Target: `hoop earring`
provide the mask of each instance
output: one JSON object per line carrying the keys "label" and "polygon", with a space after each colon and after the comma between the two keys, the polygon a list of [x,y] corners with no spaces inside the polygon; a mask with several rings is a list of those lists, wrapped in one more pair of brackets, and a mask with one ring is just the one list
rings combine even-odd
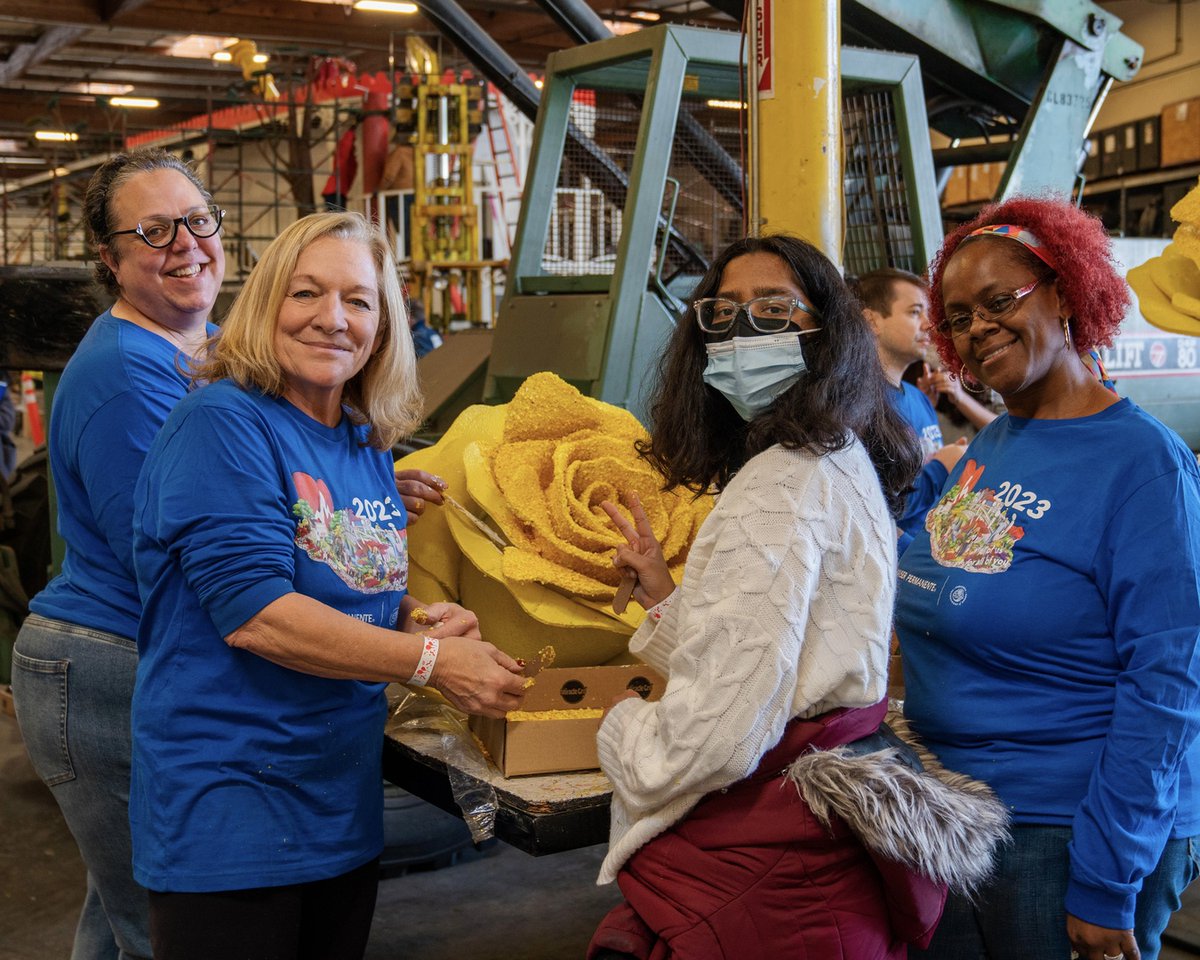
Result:
{"label": "hoop earring", "polygon": [[1064,335],[1064,342],[1065,348],[1070,349],[1071,345],[1071,339],[1069,325],[1070,318],[1063,318],[1062,322]]}
{"label": "hoop earring", "polygon": [[[980,381],[969,380],[965,373],[960,373],[958,378],[964,389],[973,394],[979,396],[988,392],[989,388]],[[978,385],[977,388],[972,388],[971,382],[975,382]]]}

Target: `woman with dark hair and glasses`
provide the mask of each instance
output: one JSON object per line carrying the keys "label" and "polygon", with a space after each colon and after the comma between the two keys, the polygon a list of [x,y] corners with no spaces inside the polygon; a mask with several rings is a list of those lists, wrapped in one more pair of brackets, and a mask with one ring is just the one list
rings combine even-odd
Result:
{"label": "woman with dark hair and glasses", "polygon": [[[946,810],[942,867],[932,864],[928,811],[945,788],[896,761],[876,736],[884,716],[896,549],[894,517],[921,461],[916,439],[888,402],[871,331],[834,265],[812,246],[791,236],[738,240],[715,259],[665,349],[651,405],[651,438],[640,450],[672,486],[719,493],[719,501],[698,532],[679,586],[670,579],[653,525],[633,496],[624,511],[609,502],[604,507],[628,541],[613,560],[635,582],[632,595],[650,613],[629,649],[669,678],[660,702],[631,697],[615,703],[598,732],[599,761],[613,785],[611,842],[599,882],[617,880],[627,900],[607,917],[593,939],[589,957],[654,956],[854,957],[861,960],[903,957],[905,942],[925,940],[941,909],[945,879],[963,887],[987,871],[990,847],[1005,818],[993,801],[956,795],[961,807]],[[868,815],[852,799],[868,795],[884,798]],[[870,757],[853,761],[844,746],[853,743]]]}
{"label": "woman with dark hair and glasses", "polygon": [[1001,852],[997,873],[974,902],[952,896],[928,957],[1156,959],[1162,931],[1197,869],[1196,833],[1200,833],[1200,480],[1195,457],[1172,431],[1100,383],[1080,355],[1112,340],[1128,306],[1128,290],[1113,265],[1102,224],[1064,200],[1017,198],[989,208],[948,236],[932,268],[931,317],[936,345],[947,368],[1000,393],[1008,410],[975,437],[900,565],[896,621],[904,663],[907,717],[944,766],[988,782],[1014,814],[1014,842]]}
{"label": "woman with dark hair and glasses", "polygon": [[72,954],[73,959],[151,957],[146,892],[132,876],[128,806],[130,767],[130,706],[137,662],[136,638],[141,608],[132,559],[133,490],[149,444],[189,385],[182,368],[216,328],[207,323],[223,278],[225,263],[219,231],[223,214],[192,169],[175,156],[156,149],[117,155],[98,168],[87,189],[85,211],[89,232],[97,247],[96,277],[116,301],[93,322],[64,371],[54,399],[49,432],[49,457],[57,494],[58,528],[67,546],[62,571],[33,601],[14,648],[13,682],[16,710],[25,743],[37,772],[50,787],[79,846],[88,871],[88,888]]}

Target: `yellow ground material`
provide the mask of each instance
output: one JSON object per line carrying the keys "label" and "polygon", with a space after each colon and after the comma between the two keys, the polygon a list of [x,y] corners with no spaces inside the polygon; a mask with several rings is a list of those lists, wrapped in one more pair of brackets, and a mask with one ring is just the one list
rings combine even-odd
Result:
{"label": "yellow ground material", "polygon": [[593,719],[603,717],[603,709],[597,708],[586,708],[582,709],[565,709],[541,711],[510,711],[505,717],[510,721],[535,721],[577,719]]}

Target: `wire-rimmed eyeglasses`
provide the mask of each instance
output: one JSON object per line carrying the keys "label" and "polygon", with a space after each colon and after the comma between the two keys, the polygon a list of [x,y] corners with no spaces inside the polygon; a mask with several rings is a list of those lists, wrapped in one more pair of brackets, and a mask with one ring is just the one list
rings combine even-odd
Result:
{"label": "wire-rimmed eyeglasses", "polygon": [[1025,286],[1010,292],[1000,293],[975,306],[968,311],[961,311],[945,316],[938,326],[940,332],[953,338],[964,335],[971,329],[976,315],[986,322],[996,322],[1013,313],[1023,299],[1027,297],[1047,278],[1043,277]]}
{"label": "wire-rimmed eyeglasses", "polygon": [[723,334],[734,328],[740,314],[744,312],[751,327],[757,332],[766,334],[779,333],[787,330],[797,309],[819,320],[819,315],[811,308],[797,298],[779,297],[758,297],[742,303],[720,298],[707,298],[695,301],[693,305],[700,328],[706,333]]}
{"label": "wire-rimmed eyeglasses", "polygon": [[121,235],[136,234],[150,247],[158,249],[168,247],[175,241],[178,229],[181,223],[195,239],[203,239],[213,236],[220,228],[225,212],[214,203],[178,218],[171,218],[163,216],[148,217],[139,222],[135,228],[115,231],[109,234],[109,238]]}

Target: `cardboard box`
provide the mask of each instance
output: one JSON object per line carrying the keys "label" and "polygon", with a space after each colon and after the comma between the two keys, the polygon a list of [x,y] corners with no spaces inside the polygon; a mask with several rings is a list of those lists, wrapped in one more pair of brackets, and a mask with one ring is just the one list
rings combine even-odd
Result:
{"label": "cardboard box", "polygon": [[1160,164],[1160,116],[1146,117],[1137,122],[1138,130],[1137,167],[1139,171],[1157,170]]}
{"label": "cardboard box", "polygon": [[994,199],[999,193],[1000,185],[1007,167],[1007,161],[997,161],[990,164],[989,177],[990,192],[988,199]]}
{"label": "cardboard box", "polygon": [[992,169],[994,165],[990,163],[972,164],[968,175],[968,202],[983,202],[990,201],[994,196],[993,183],[993,174]]}
{"label": "cardboard box", "polygon": [[[543,669],[527,691],[522,709],[501,720],[473,716],[469,724],[505,777],[595,769],[599,766],[596,742],[602,711],[611,705],[613,699],[627,690],[633,690],[649,701],[659,700],[665,685],[664,679],[645,664]],[[554,714],[546,717],[529,717],[530,714]]]}
{"label": "cardboard box", "polygon": [[1120,126],[1100,131],[1098,135],[1100,142],[1101,164],[1101,177],[1114,177],[1120,175],[1122,171],[1123,144],[1124,132]]}
{"label": "cardboard box", "polygon": [[968,202],[968,167],[960,165],[952,168],[943,193],[942,205],[946,207],[961,205]]}
{"label": "cardboard box", "polygon": [[1188,100],[1170,104],[1163,108],[1160,117],[1160,154],[1161,166],[1167,167],[1179,164],[1200,161],[1200,97],[1195,97]]}
{"label": "cardboard box", "polygon": [[1138,168],[1138,149],[1140,130],[1140,124],[1136,122],[1122,124],[1118,129],[1120,141],[1120,173],[1129,174],[1135,172]]}
{"label": "cardboard box", "polygon": [[1085,157],[1082,169],[1083,176],[1089,181],[1096,179],[1100,176],[1100,163],[1099,138],[1096,133],[1085,139]]}

